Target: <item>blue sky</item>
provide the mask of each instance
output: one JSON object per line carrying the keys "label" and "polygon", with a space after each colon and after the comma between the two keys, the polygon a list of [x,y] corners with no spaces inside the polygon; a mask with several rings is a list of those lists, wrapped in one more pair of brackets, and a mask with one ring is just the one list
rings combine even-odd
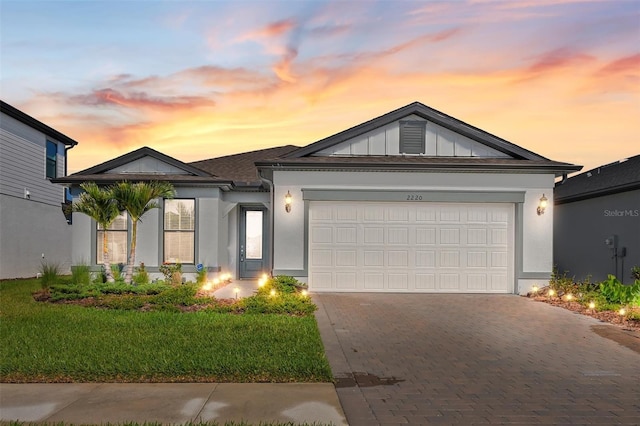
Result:
{"label": "blue sky", "polygon": [[70,154],[70,171],[78,171],[145,145],[186,161],[287,144],[305,145],[416,100],[552,159],[584,165],[588,168],[640,153],[640,1],[555,0],[365,1],[38,1],[0,1],[0,85],[2,99],[81,142]]}

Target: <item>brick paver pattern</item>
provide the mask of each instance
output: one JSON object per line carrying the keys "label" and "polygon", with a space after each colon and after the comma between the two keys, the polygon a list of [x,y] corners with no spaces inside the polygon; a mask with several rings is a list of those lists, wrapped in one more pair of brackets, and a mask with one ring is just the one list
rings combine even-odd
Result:
{"label": "brick paver pattern", "polygon": [[640,354],[596,334],[589,327],[603,324],[591,318],[514,295],[368,294],[320,294],[316,296],[328,317],[328,321],[319,322],[323,339],[332,334],[339,341],[327,351],[335,377],[344,377],[350,373],[359,372],[404,380],[396,384],[353,388],[337,388],[350,425],[443,424],[640,424]]}

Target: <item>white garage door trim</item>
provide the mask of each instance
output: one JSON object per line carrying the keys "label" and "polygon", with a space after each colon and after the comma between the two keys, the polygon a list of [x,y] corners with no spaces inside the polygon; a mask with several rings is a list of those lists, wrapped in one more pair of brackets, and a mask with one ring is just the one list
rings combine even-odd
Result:
{"label": "white garage door trim", "polygon": [[311,201],[309,207],[309,287],[313,292],[394,292],[475,293],[512,293],[514,289],[514,217],[515,205],[511,203],[453,203],[407,202]]}

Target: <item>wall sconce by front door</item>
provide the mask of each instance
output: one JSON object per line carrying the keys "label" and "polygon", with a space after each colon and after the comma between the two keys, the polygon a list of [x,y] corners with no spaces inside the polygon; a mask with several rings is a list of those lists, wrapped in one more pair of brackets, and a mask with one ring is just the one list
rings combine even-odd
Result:
{"label": "wall sconce by front door", "polygon": [[543,195],[540,199],[539,204],[537,208],[537,213],[539,216],[543,214],[544,214],[546,208],[548,203],[548,199],[546,198],[544,194]]}
{"label": "wall sconce by front door", "polygon": [[289,191],[288,191],[286,195],[285,196],[285,210],[287,213],[291,212],[292,196]]}

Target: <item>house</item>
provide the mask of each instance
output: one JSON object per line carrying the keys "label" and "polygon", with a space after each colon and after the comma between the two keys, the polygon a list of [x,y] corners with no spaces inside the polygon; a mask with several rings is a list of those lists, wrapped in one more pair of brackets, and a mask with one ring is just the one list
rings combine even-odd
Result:
{"label": "house", "polygon": [[613,274],[623,282],[631,283],[631,267],[640,266],[640,154],[626,159],[607,164],[556,183],[554,191],[555,212],[554,229],[554,262],[560,273],[566,273],[581,280],[591,275],[592,281],[601,281],[607,278],[607,274]]}
{"label": "house", "polygon": [[68,271],[71,264],[71,228],[61,208],[66,201],[66,189],[49,181],[66,176],[67,170],[67,151],[76,146],[78,142],[8,104],[0,100],[0,279],[27,277],[36,276],[42,262],[58,265],[62,271]]}
{"label": "house", "polygon": [[[137,259],[154,273],[162,262],[183,262],[183,272],[192,273],[198,263],[215,272],[229,272],[239,279],[252,278],[264,272],[291,275],[308,283],[311,291],[519,293],[549,278],[552,269],[553,207],[539,207],[540,201],[552,197],[554,179],[581,166],[552,161],[424,105],[416,102],[304,147],[285,146],[200,161],[187,164],[146,147],[56,181],[70,186],[75,195],[80,182],[89,181],[106,184],[125,179],[132,181],[155,179],[172,182],[177,190],[177,198],[164,201],[163,208],[146,214],[138,232]],[[73,256],[76,261],[90,252],[92,264],[96,264],[98,234],[102,231],[86,216],[74,214]],[[115,257],[125,260],[130,228],[125,218],[110,233],[122,242]]]}

